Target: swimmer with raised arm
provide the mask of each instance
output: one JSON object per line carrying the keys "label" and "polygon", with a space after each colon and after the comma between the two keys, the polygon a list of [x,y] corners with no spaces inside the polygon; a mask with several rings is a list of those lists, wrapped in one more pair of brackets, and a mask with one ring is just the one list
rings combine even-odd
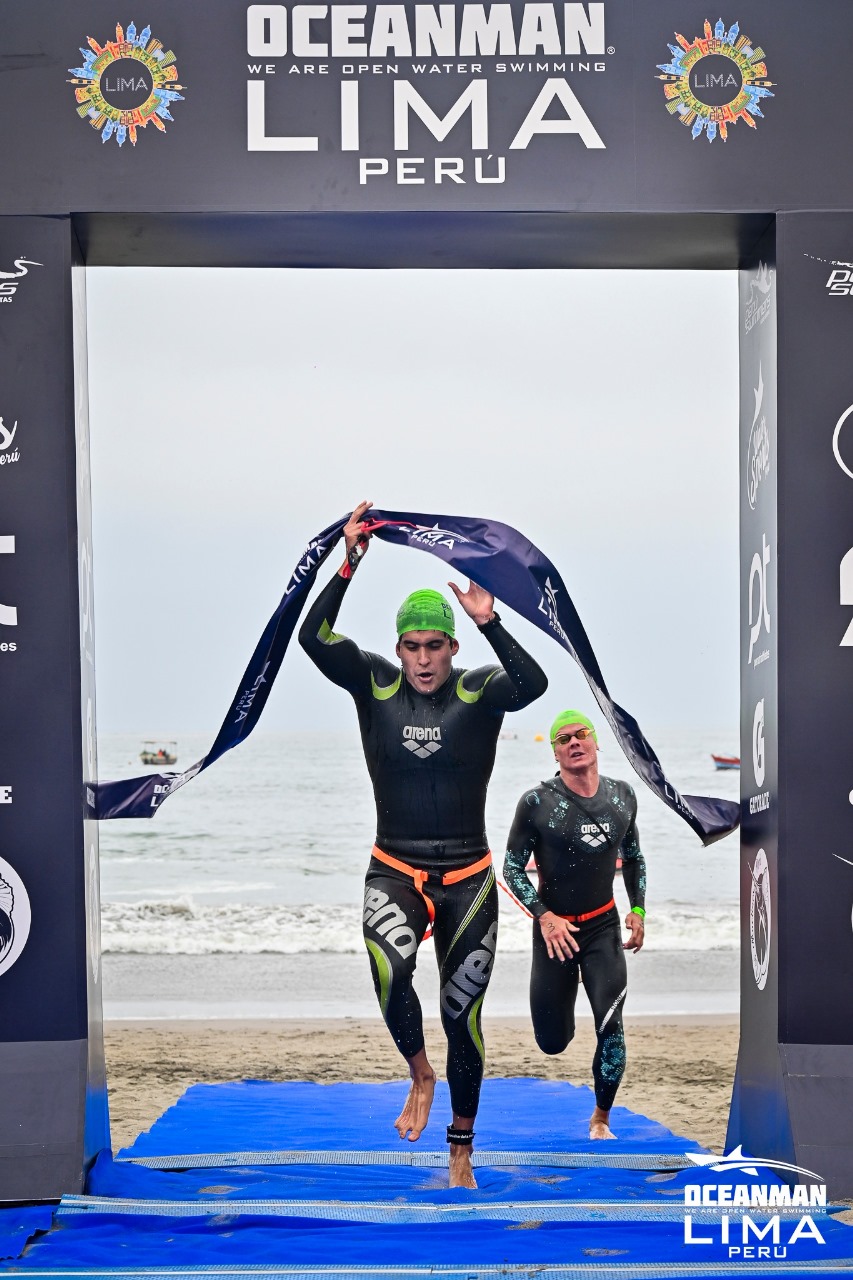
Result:
{"label": "swimmer with raised arm", "polygon": [[333,629],[348,586],[369,545],[368,502],[357,505],[344,529],[346,560],[307,613],[298,639],[322,673],[353,696],[376,803],[377,833],[366,877],[363,928],[376,992],[386,1025],[408,1065],[412,1083],[408,1099],[395,1124],[401,1138],[418,1139],[427,1122],[437,1078],[425,1052],[421,1008],[412,984],[418,948],[431,923],[439,969],[441,1018],[448,1045],[447,1072],[453,1116],[446,1135],[450,1146],[450,1186],[476,1187],[470,1152],[485,1062],[480,1010],[492,970],[497,936],[497,887],[485,830],[485,799],[504,713],[525,707],[545,691],[548,679],[536,663],[503,628],[490,593],[471,582],[466,592],[450,583],[459,605],[488,641],[500,663],[465,671],[452,665],[459,648],[452,606],[435,590],[414,591],[401,605],[396,619],[398,665],[363,649]]}
{"label": "swimmer with raised arm", "polygon": [[[512,893],[534,917],[530,1002],[534,1032],[539,1047],[547,1054],[560,1054],[573,1038],[579,975],[583,982],[594,1015],[597,1041],[593,1070],[596,1104],[588,1126],[590,1139],[614,1138],[609,1126],[610,1111],[624,1071],[626,1057],[622,1013],[627,990],[626,949],[638,953],[644,942],[646,872],[636,826],[637,803],[634,791],[627,783],[599,775],[597,734],[591,721],[577,710],[562,712],[552,724],[550,737],[559,773],[521,796],[509,837],[503,875]],[[623,944],[613,890],[618,855],[622,858],[623,879],[631,907],[624,921],[630,935]],[[524,870],[532,855],[539,875],[538,892]]]}

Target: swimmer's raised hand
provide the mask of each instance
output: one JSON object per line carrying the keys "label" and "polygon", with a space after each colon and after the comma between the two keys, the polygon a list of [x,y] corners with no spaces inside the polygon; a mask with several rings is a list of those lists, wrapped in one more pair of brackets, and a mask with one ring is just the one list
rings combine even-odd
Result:
{"label": "swimmer's raised hand", "polygon": [[474,582],[470,580],[468,588],[465,593],[453,582],[448,583],[463,610],[477,625],[482,626],[494,616],[494,596]]}
{"label": "swimmer's raised hand", "polygon": [[343,529],[347,553],[362,539],[368,540],[372,535],[364,529],[363,524],[365,514],[373,505],[372,500],[360,502],[354,509],[349,519]]}
{"label": "swimmer's raised hand", "polygon": [[351,577],[368,548],[369,542],[372,535],[364,526],[364,516],[373,504],[371,499],[358,504],[354,509],[342,532],[345,540],[346,552],[346,559],[339,572],[343,577]]}

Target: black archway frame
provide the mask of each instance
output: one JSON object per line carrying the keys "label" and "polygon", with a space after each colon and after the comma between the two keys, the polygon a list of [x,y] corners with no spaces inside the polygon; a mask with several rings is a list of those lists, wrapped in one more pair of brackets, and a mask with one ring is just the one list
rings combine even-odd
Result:
{"label": "black archway frame", "polygon": [[[853,263],[844,260],[853,232],[849,212],[696,212],[685,191],[684,205],[668,212],[262,213],[78,213],[57,216],[11,215],[0,220],[5,260],[30,259],[29,273],[0,270],[8,377],[0,412],[26,415],[27,454],[0,475],[8,523],[0,534],[17,538],[12,575],[2,565],[5,602],[21,606],[19,683],[0,704],[0,724],[15,747],[16,808],[4,815],[5,857],[18,866],[33,903],[33,939],[3,981],[9,1011],[0,1045],[0,1069],[21,1081],[12,1127],[0,1125],[0,1199],[45,1198],[81,1186],[88,1163],[108,1141],[97,926],[97,833],[85,784],[93,779],[95,713],[91,605],[84,266],[541,269],[719,269],[739,271],[741,526],[741,757],[753,765],[742,773],[741,906],[741,1039],[727,1143],[820,1172],[834,1196],[853,1193],[853,1048],[827,966],[850,964],[849,844],[850,778],[845,771],[853,732],[840,692],[850,684],[846,587],[839,606],[838,569],[853,542],[848,474],[832,458],[833,428],[852,397],[846,380],[853,332]],[[801,753],[803,727],[820,723],[825,757]],[[756,725],[762,726],[761,762],[754,750]]]}

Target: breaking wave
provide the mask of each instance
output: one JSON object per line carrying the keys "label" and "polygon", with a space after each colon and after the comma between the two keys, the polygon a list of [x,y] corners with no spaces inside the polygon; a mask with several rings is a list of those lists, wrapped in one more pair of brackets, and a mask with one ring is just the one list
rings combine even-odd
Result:
{"label": "breaking wave", "polygon": [[[206,955],[211,954],[236,954],[361,953],[364,946],[361,933],[361,907],[354,905],[296,905],[272,904],[200,905],[187,896],[173,901],[109,902],[102,904],[102,950],[107,953]],[[647,923],[647,946],[656,951],[699,951],[736,949],[739,945],[738,908],[718,908],[710,921],[707,912],[689,907],[669,908],[657,914],[651,908]],[[530,921],[501,895],[500,946],[502,951],[525,952],[530,948]]]}

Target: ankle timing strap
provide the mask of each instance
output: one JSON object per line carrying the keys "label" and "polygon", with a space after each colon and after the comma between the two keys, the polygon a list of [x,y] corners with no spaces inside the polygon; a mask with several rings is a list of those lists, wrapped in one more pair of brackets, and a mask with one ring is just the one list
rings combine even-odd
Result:
{"label": "ankle timing strap", "polygon": [[446,1132],[446,1141],[450,1144],[468,1146],[472,1145],[475,1134],[473,1130],[465,1130],[456,1128],[452,1125],[448,1125]]}

